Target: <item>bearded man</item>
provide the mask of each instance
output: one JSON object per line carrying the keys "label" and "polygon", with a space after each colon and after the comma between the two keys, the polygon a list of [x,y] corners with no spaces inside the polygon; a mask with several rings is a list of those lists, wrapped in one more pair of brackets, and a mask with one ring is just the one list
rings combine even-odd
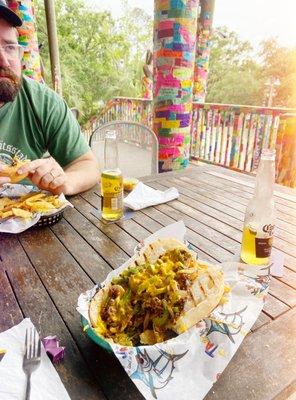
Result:
{"label": "bearded man", "polygon": [[[47,87],[22,75],[21,61],[24,49],[18,44],[18,34],[16,28],[22,24],[21,19],[11,10],[7,6],[4,0],[0,0],[0,175],[4,164],[11,164],[15,156],[21,160],[31,160],[18,170],[18,174],[29,173],[28,178],[39,188],[48,190],[56,194],[62,193],[72,195],[88,189],[94,185],[99,179],[97,162],[82,134],[79,126],[71,111],[63,100],[53,91]],[[9,183],[9,178],[0,177],[0,187],[5,183]],[[51,157],[42,157],[48,152]]]}

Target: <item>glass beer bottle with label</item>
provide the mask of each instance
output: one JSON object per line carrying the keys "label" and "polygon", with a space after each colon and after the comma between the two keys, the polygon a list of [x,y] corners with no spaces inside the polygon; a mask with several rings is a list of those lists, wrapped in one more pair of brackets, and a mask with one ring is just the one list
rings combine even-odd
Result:
{"label": "glass beer bottle with label", "polygon": [[115,131],[107,131],[105,135],[104,160],[104,168],[101,175],[101,199],[102,203],[101,207],[102,211],[102,218],[108,221],[115,221],[120,219],[123,215],[123,181],[122,174],[118,166],[118,151],[116,133]]}
{"label": "glass beer bottle with label", "polygon": [[262,152],[257,174],[254,195],[247,207],[245,217],[242,241],[241,254],[241,259],[245,262],[249,264],[261,265],[268,264],[270,258],[275,224],[275,208],[273,196],[274,183],[275,179],[275,151],[264,149]]}

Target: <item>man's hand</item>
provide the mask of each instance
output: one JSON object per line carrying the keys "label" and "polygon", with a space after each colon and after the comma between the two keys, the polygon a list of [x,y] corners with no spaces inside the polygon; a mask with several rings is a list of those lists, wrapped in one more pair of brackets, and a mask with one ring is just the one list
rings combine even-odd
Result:
{"label": "man's hand", "polygon": [[42,189],[47,190],[55,194],[60,194],[63,190],[63,186],[66,183],[67,177],[64,171],[60,165],[51,157],[48,158],[38,159],[30,162],[19,169],[18,172],[20,174],[28,172],[29,173],[28,178],[37,186]]}

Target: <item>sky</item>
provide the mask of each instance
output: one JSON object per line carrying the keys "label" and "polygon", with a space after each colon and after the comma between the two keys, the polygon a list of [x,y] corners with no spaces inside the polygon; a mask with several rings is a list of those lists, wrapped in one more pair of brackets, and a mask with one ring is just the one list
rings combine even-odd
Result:
{"label": "sky", "polygon": [[[216,0],[215,7],[214,19],[213,23],[214,27],[226,25],[230,30],[237,32],[242,39],[250,41],[256,49],[261,41],[270,37],[277,37],[280,44],[289,47],[296,47],[296,0]],[[88,5],[98,10],[110,10],[115,18],[121,15],[121,0],[84,0]],[[144,9],[149,15],[153,16],[154,0],[128,0],[129,6],[138,7]]]}

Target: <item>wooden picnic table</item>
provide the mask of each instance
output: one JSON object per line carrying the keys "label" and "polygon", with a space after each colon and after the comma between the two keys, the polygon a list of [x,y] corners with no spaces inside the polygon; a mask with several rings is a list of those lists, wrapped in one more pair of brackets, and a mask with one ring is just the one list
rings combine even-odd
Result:
{"label": "wooden picnic table", "polygon": [[[71,398],[79,400],[109,399],[114,400],[143,399],[115,358],[91,341],[82,330],[79,316],[75,309],[79,294],[103,280],[111,269],[116,268],[133,255],[135,246],[143,239],[160,228],[182,219],[188,228],[188,240],[197,252],[200,259],[217,263],[236,259],[239,252],[245,207],[253,192],[254,178],[249,176],[213,166],[192,164],[186,171],[163,174],[144,179],[146,183],[156,189],[164,190],[172,186],[177,187],[180,193],[179,199],[166,204],[148,208],[134,213],[130,219],[111,224],[104,224],[97,216],[97,209],[101,207],[98,187],[70,199],[75,208],[65,211],[63,220],[51,227],[32,229],[19,235],[0,235],[0,332],[20,322],[25,317],[30,317],[42,336],[57,335],[61,344],[66,347],[66,357],[56,368]],[[296,358],[295,342],[296,322],[296,191],[276,185],[275,196],[278,211],[277,230],[275,235],[274,246],[285,254],[284,277],[272,278],[269,292],[263,311],[230,363],[207,396],[205,400],[248,400],[287,399],[295,392]]]}

